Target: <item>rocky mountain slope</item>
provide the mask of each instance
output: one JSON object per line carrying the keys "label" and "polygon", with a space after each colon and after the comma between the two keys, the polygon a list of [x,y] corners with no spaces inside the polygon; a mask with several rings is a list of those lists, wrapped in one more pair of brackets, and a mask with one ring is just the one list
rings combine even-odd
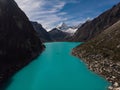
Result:
{"label": "rocky mountain slope", "polygon": [[34,58],[35,58],[41,53],[44,48],[44,44],[43,46],[42,44],[39,38],[38,38],[36,33],[32,25],[24,13],[18,6],[14,1],[15,0],[0,0],[0,85],[7,80],[18,70],[27,64]]}
{"label": "rocky mountain slope", "polygon": [[[78,57],[83,59],[88,65],[90,69],[103,76],[109,81],[112,83],[113,87],[109,87],[113,90],[118,90],[120,89],[120,19],[118,22],[114,24],[110,27],[105,30],[99,35],[95,38],[90,41],[88,41],[88,42],[81,45],[73,49],[73,55],[77,56]],[[113,88],[114,86],[114,89]]]}
{"label": "rocky mountain slope", "polygon": [[87,41],[93,38],[98,35],[103,31],[109,27],[110,26],[117,22],[119,19],[120,21],[120,3],[114,6],[110,9],[103,13],[102,14],[91,21],[89,21],[83,24],[77,31],[74,35],[72,39],[72,41]]}
{"label": "rocky mountain slope", "polygon": [[55,27],[59,30],[63,30],[64,31],[70,27],[65,23],[63,22],[61,23],[57,26]]}
{"label": "rocky mountain slope", "polygon": [[50,31],[49,32],[50,35],[54,41],[68,41],[70,37],[71,38],[77,30],[82,24],[81,24],[74,26],[69,26],[65,23],[64,22],[60,23],[57,27],[56,25],[56,28],[55,28]]}
{"label": "rocky mountain slope", "polygon": [[56,27],[57,29],[70,34],[70,36],[74,36],[72,35],[77,31],[80,26],[81,28],[82,23],[78,24],[80,25],[73,26],[69,26],[65,23],[63,22],[61,23]]}
{"label": "rocky mountain slope", "polygon": [[49,34],[42,26],[42,25],[36,22],[31,22],[38,35],[38,38],[39,36],[42,42],[48,42],[52,41],[52,40]]}
{"label": "rocky mountain slope", "polygon": [[55,28],[50,31],[49,32],[50,35],[53,41],[65,41],[65,37],[69,36],[70,34],[57,29],[58,28]]}

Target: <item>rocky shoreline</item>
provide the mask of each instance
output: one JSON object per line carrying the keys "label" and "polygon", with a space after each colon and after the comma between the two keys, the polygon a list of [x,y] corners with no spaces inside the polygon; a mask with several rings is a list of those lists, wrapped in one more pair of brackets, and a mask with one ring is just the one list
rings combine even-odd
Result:
{"label": "rocky shoreline", "polygon": [[112,84],[109,88],[111,90],[120,90],[120,20],[114,24],[110,27],[105,30],[100,34],[91,40],[80,45],[73,49],[72,53],[73,55],[78,57],[80,58],[88,65],[89,69],[93,71],[102,76]]}
{"label": "rocky shoreline", "polygon": [[108,90],[120,90],[120,61],[119,63],[115,63],[111,60],[106,60],[107,58],[105,59],[102,55],[98,55],[88,54],[86,55],[85,53],[87,52],[82,50],[77,50],[77,48],[74,48],[72,51],[72,55],[79,57],[77,58],[82,58],[82,60],[86,63],[90,70],[91,70],[105,78],[105,79],[111,83],[111,86],[108,87]]}

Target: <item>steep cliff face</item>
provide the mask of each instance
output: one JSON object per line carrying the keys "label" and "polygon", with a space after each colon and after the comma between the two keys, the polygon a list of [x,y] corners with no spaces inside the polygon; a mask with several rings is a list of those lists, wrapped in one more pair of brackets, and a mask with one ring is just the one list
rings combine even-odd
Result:
{"label": "steep cliff face", "polygon": [[72,39],[72,41],[87,41],[93,38],[99,34],[110,26],[112,25],[119,20],[120,20],[120,3],[114,6],[110,9],[103,13],[99,16],[91,21],[89,21],[82,25],[77,31],[74,35]]}
{"label": "steep cliff face", "polygon": [[44,42],[51,42],[52,40],[49,34],[42,26],[42,25],[36,22],[31,22],[34,28],[38,35],[39,38],[40,36],[41,41]]}
{"label": "steep cliff face", "polygon": [[[110,27],[105,30],[99,35],[95,38],[90,41],[88,41],[88,42],[73,49],[73,55],[77,56],[78,57],[83,59],[88,65],[90,69],[103,76],[109,81],[112,82],[113,86],[115,86],[115,88],[119,87],[120,85],[120,21],[118,21],[118,22],[114,24]],[[112,89],[115,90],[120,90],[118,89]]]}
{"label": "steep cliff face", "polygon": [[20,10],[20,9],[14,1],[15,0],[0,0],[0,85],[18,70],[27,64],[34,58],[36,58],[43,49],[44,47],[41,42],[39,38],[37,37],[36,33],[31,24],[26,16],[23,11]]}

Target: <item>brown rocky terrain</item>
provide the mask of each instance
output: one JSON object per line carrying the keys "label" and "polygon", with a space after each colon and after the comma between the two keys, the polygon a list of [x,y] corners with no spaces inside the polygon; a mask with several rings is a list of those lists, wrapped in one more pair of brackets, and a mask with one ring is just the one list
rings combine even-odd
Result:
{"label": "brown rocky terrain", "polygon": [[95,38],[73,49],[72,54],[80,58],[88,65],[90,69],[98,74],[99,74],[105,77],[108,81],[112,83],[112,87],[108,87],[112,90],[120,90],[120,19],[118,22],[114,24],[110,27],[105,30]]}

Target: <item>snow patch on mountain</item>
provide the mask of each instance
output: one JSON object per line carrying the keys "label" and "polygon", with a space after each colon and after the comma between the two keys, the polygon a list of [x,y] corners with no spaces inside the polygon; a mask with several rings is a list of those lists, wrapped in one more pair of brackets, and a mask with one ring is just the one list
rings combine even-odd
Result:
{"label": "snow patch on mountain", "polygon": [[69,28],[69,26],[63,22],[59,24],[56,28],[59,30],[65,30]]}
{"label": "snow patch on mountain", "polygon": [[80,26],[81,28],[82,23],[78,24],[80,25],[73,26],[69,26],[65,23],[63,22],[61,23],[57,26],[56,27],[57,29],[63,31],[61,32],[65,32],[68,33],[72,35],[77,31]]}
{"label": "snow patch on mountain", "polygon": [[74,34],[77,30],[78,29],[69,28],[65,31],[63,31],[71,34]]}

